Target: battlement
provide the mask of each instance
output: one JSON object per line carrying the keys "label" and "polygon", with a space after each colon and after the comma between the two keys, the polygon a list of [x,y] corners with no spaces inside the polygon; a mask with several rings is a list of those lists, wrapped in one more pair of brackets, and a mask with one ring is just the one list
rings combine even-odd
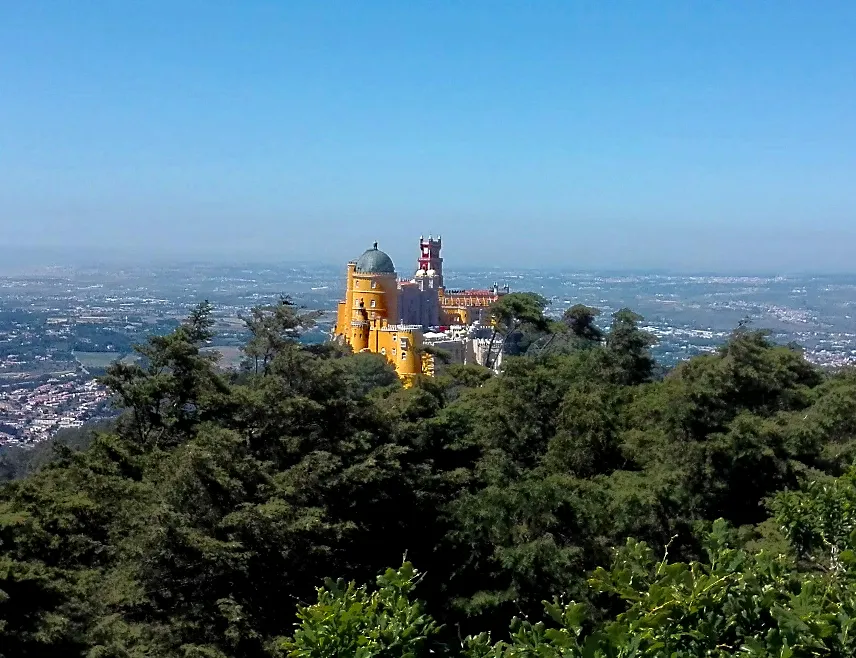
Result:
{"label": "battlement", "polygon": [[458,289],[454,290],[445,290],[445,294],[449,296],[473,296],[486,297],[490,296],[494,297],[498,296],[498,292],[503,292],[492,289]]}
{"label": "battlement", "polygon": [[420,325],[414,324],[399,324],[397,325],[386,325],[380,329],[381,331],[392,332],[422,332],[424,328]]}

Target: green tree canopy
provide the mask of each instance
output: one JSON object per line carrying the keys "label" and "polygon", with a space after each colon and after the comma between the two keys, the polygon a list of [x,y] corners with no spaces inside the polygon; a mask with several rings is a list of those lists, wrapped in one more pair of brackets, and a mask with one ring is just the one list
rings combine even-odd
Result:
{"label": "green tree canopy", "polygon": [[500,296],[491,306],[489,312],[493,330],[490,341],[486,366],[491,367],[492,363],[493,346],[497,337],[501,337],[504,345],[516,334],[523,330],[546,332],[550,327],[550,322],[543,313],[547,305],[547,300],[537,293],[516,292]]}
{"label": "green tree canopy", "polygon": [[[0,489],[0,656],[29,656],[262,658],[268,656],[688,656],[853,656],[853,536],[856,379],[852,371],[824,372],[792,346],[777,345],[767,333],[741,325],[717,352],[689,359],[659,378],[641,317],[625,309],[614,314],[609,330],[597,334],[594,310],[576,306],[567,322],[548,320],[543,297],[515,292],[493,307],[496,340],[534,340],[535,347],[504,359],[502,370],[453,364],[405,389],[386,360],[331,344],[305,345],[298,338],[315,318],[283,299],[248,314],[247,368],[224,372],[212,347],[212,308],[202,303],[174,331],[141,344],[138,364],[114,364],[104,377],[122,414],[116,423],[39,459]],[[409,567],[387,572],[405,556],[427,574],[423,578]],[[380,573],[377,587],[362,587]]]}

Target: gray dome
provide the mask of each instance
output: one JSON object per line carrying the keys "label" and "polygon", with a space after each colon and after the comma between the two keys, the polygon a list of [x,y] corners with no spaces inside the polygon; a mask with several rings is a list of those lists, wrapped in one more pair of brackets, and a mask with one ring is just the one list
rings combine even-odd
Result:
{"label": "gray dome", "polygon": [[374,243],[373,248],[365,251],[356,262],[356,273],[363,273],[395,274],[395,270],[394,265],[391,259],[385,252],[378,250],[377,243]]}

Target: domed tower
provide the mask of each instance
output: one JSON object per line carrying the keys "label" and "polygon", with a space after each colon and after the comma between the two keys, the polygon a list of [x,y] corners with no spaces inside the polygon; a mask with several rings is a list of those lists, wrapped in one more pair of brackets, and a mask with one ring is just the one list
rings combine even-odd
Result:
{"label": "domed tower", "polygon": [[398,298],[397,277],[392,260],[386,253],[378,249],[378,244],[374,243],[373,247],[365,251],[356,262],[352,273],[351,310],[352,318],[364,308],[369,321],[384,320],[392,325],[398,323]]}
{"label": "domed tower", "polygon": [[[333,331],[334,340],[350,345],[355,352],[363,351],[383,355],[408,386],[414,378],[423,373],[426,356],[422,348],[423,336],[423,324],[402,321],[401,314],[406,308],[406,303],[402,303],[403,291],[421,294],[411,282],[406,282],[400,290],[394,265],[390,257],[379,249],[376,243],[356,260],[348,264],[345,300],[339,303],[336,326]],[[421,310],[417,306],[416,316]],[[426,269],[424,276],[429,276]]]}

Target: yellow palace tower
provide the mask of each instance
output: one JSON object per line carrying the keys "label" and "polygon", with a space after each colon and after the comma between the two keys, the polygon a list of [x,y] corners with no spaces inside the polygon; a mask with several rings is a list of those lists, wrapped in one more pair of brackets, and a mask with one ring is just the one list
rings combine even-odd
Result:
{"label": "yellow palace tower", "polygon": [[365,251],[358,260],[348,263],[345,299],[338,304],[337,321],[334,333],[337,339],[351,346],[354,352],[366,351],[383,355],[394,367],[400,377],[406,381],[423,372],[422,325],[408,325],[400,323],[398,278],[392,261],[375,243],[372,248]]}

